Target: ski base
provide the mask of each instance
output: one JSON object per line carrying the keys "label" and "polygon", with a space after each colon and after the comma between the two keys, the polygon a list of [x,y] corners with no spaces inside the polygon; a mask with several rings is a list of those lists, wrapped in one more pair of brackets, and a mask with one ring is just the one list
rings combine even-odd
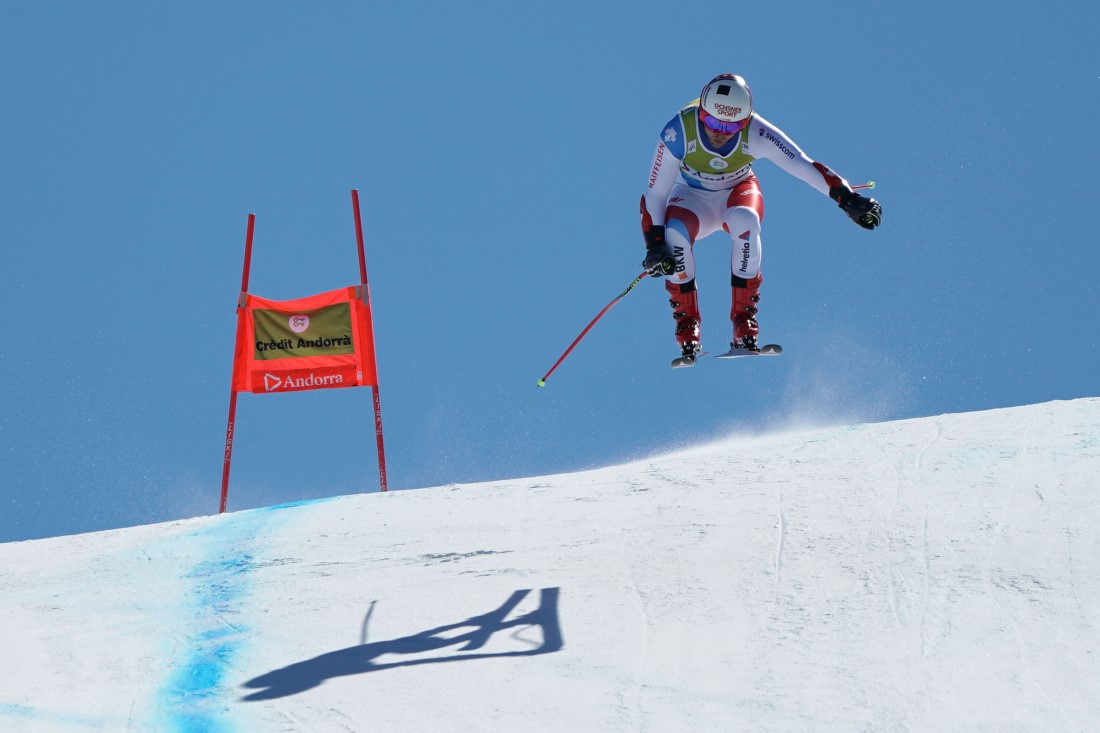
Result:
{"label": "ski base", "polygon": [[777,356],[782,354],[783,350],[782,346],[775,344],[767,344],[760,347],[758,351],[742,348],[733,348],[729,351],[725,353],[715,355],[715,358],[724,359],[758,356]]}

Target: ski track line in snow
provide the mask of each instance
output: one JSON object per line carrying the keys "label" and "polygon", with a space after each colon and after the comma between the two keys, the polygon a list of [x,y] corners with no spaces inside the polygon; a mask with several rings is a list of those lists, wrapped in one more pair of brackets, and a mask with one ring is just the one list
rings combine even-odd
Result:
{"label": "ski track line in snow", "polygon": [[[783,481],[778,481],[777,486],[777,517],[778,521],[774,567],[775,573],[774,589],[778,591],[782,583],[782,576],[784,555],[788,526],[783,493]],[[804,438],[799,434],[800,450],[805,450],[806,444]]]}
{"label": "ski track line in snow", "polygon": [[[777,592],[782,583],[782,576],[784,553],[788,526],[783,498],[783,481],[778,481],[777,486],[777,510],[778,520],[775,559],[774,563],[775,573],[774,588]],[[798,437],[800,450],[804,451],[806,447],[805,439],[800,433]]]}
{"label": "ski track line in snow", "polygon": [[936,661],[929,657],[928,631],[927,627],[931,604],[931,596],[933,589],[929,536],[929,484],[924,475],[926,454],[943,436],[943,422],[938,416],[935,420],[936,432],[918,454],[914,467],[917,484],[915,487],[923,498],[922,534],[923,570],[922,596],[919,624],[920,658],[922,666],[921,681],[926,714],[928,720],[935,720],[935,695],[932,688],[930,677],[938,675]]}
{"label": "ski track line in snow", "polygon": [[922,607],[919,627],[920,633],[920,651],[921,659],[927,661],[928,657],[927,630],[927,624],[932,588],[932,572],[930,554],[929,531],[929,484],[925,477],[926,455],[930,448],[939,441],[943,433],[943,427],[940,419],[936,418],[935,422],[936,432],[919,453],[916,460],[915,472],[920,491],[924,498],[923,505],[922,531],[923,563],[924,570]]}
{"label": "ski track line in snow", "polygon": [[[1028,651],[1027,638],[1017,605],[1018,596],[1010,597],[1004,587],[993,583],[993,567],[997,548],[1005,543],[1005,533],[1010,514],[1017,504],[1019,498],[1030,492],[1027,483],[1038,492],[1039,485],[1034,482],[1034,472],[1027,470],[1031,463],[1034,422],[1026,421],[1023,436],[1012,443],[1020,447],[1014,458],[1011,474],[1011,486],[1005,498],[1005,505],[991,546],[987,564],[987,577],[992,597],[1000,597],[1002,607],[1007,609],[1021,663],[1021,686],[1032,691],[1049,707],[1058,711],[1064,720],[1072,720],[1057,698],[1034,674],[1034,661]],[[1048,590],[1048,585],[1039,585],[1044,590]],[[1032,578],[1033,583],[1040,582]]]}
{"label": "ski track line in snow", "polygon": [[[1027,442],[1031,436],[1031,422],[1025,425],[1024,436],[1012,442],[1020,446],[1013,462],[1014,469],[1007,472],[1011,480],[1003,488],[998,498],[1003,504],[991,532],[985,566],[986,594],[997,600],[1012,634],[1016,651],[1021,660],[1015,664],[1018,670],[1016,683],[1018,692],[1025,695],[1029,689],[1035,690],[1035,685],[1028,672],[1031,662],[1027,653],[1026,644],[1014,598],[1003,589],[1004,579],[994,579],[994,567],[999,547],[1005,543],[1006,526],[1020,485],[1023,480],[1022,472],[1026,465],[1022,458],[1027,455]],[[999,487],[999,475],[1004,475],[995,458],[991,463],[991,492],[996,492]],[[1048,705],[1052,702],[1044,690],[1039,690],[1040,695],[1045,698]],[[1014,585],[1016,581],[1009,579],[1009,584]]]}
{"label": "ski track line in snow", "polygon": [[[633,681],[627,692],[620,693],[620,709],[628,718],[633,729],[640,730],[644,727],[642,704],[649,666],[651,640],[650,599],[640,586],[638,565],[631,559],[627,559],[626,573],[629,577],[629,589],[636,603],[641,622],[640,654]],[[668,477],[663,470],[651,470],[649,475],[670,485],[677,491],[682,490],[686,482]],[[659,490],[653,500],[662,506],[662,501]],[[637,554],[631,546],[628,558],[635,558]],[[629,538],[628,543],[633,544],[635,538]]]}
{"label": "ski track line in snow", "polygon": [[787,527],[787,523],[783,503],[783,483],[778,481],[777,488],[778,536],[776,545],[775,564],[775,586],[778,588],[782,581],[783,554]]}
{"label": "ski track line in snow", "polygon": [[882,526],[884,545],[888,550],[888,554],[886,566],[887,584],[887,598],[896,625],[900,632],[903,626],[898,607],[898,597],[896,573],[896,564],[889,552],[892,547],[892,539],[895,531],[894,524],[895,512],[901,498],[901,474],[896,459],[891,458],[881,444],[875,443],[876,447],[891,470],[893,477],[893,499],[889,510]]}

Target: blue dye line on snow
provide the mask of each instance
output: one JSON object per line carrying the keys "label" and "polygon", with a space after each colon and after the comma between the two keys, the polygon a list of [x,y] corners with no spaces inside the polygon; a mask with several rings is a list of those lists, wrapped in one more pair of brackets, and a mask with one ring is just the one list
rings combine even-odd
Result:
{"label": "blue dye line on snow", "polygon": [[297,507],[314,504],[318,504],[332,501],[341,497],[326,498],[299,500],[263,508],[255,511],[265,512]]}
{"label": "blue dye line on snow", "polygon": [[[83,714],[49,710],[42,708],[10,703],[0,703],[0,721],[15,719],[25,721],[32,721],[39,726],[45,723],[56,723],[93,729],[120,729],[126,726],[127,721]],[[0,730],[13,730],[6,725],[0,724]]]}
{"label": "blue dye line on snow", "polygon": [[236,692],[225,687],[227,674],[250,630],[240,616],[240,605],[249,593],[249,572],[257,567],[252,554],[256,534],[261,530],[271,530],[272,511],[314,502],[306,500],[232,515],[224,521],[182,536],[178,541],[206,546],[206,559],[199,562],[185,575],[193,585],[185,600],[184,612],[189,626],[188,647],[182,650],[182,664],[169,678],[159,694],[159,708],[164,718],[165,729],[182,733],[197,731],[213,733],[229,733],[232,729],[229,718],[229,706],[236,698]]}

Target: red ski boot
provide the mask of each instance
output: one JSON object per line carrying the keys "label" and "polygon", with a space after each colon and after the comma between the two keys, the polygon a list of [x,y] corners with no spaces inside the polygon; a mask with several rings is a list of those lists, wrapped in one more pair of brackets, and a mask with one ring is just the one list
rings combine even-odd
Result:
{"label": "red ski boot", "polygon": [[698,306],[698,298],[695,280],[689,283],[679,284],[666,281],[665,286],[670,296],[670,300],[676,325],[675,337],[682,350],[682,356],[680,360],[689,364],[693,363],[696,356],[701,352],[700,337],[700,327],[701,319]]}
{"label": "red ski boot", "polygon": [[760,351],[756,340],[759,333],[759,326],[755,317],[758,311],[757,304],[760,300],[759,291],[762,281],[762,273],[751,279],[745,279],[732,275],[732,307],[730,317],[733,324],[733,341],[730,349],[744,348],[753,351]]}

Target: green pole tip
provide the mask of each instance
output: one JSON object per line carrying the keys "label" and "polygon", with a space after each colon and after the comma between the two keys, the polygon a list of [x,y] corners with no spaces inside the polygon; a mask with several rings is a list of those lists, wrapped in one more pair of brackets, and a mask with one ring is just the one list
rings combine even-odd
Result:
{"label": "green pole tip", "polygon": [[546,386],[545,385],[545,380],[543,379],[539,379],[537,383],[537,386],[542,387]]}

